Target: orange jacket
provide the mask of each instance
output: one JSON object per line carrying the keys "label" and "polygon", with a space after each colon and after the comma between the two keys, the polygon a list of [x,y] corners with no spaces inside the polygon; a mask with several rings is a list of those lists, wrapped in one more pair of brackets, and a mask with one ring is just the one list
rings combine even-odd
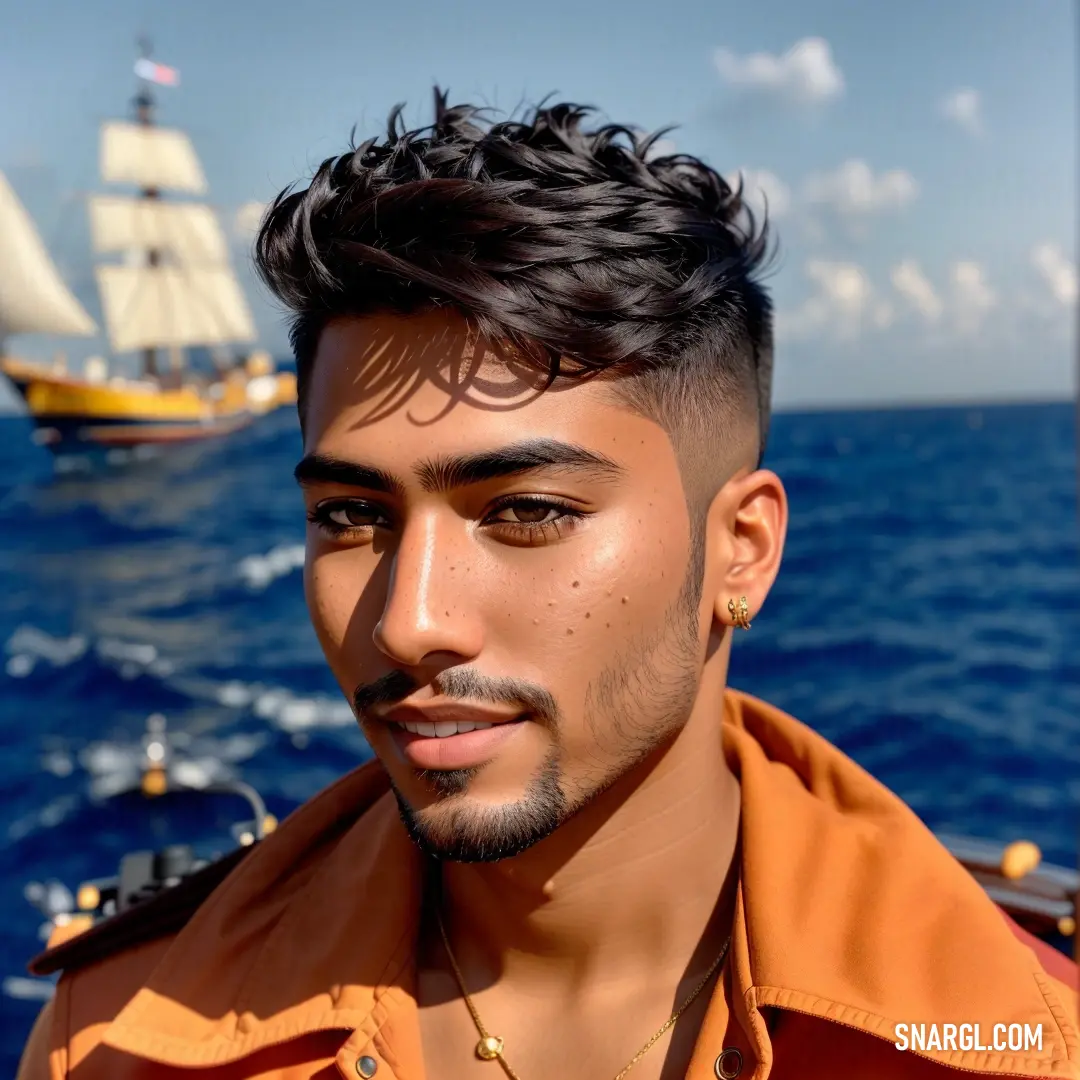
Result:
{"label": "orange jacket", "polygon": [[[822,738],[778,711],[743,694],[728,692],[724,720],[724,749],[742,787],[742,864],[731,953],[731,1029],[724,1006],[705,1015],[688,1079],[712,1080],[720,1052],[734,1045],[742,1054],[741,1080],[945,1078],[959,1070],[994,1076],[1080,1078],[1076,992],[1051,975],[973,880],[904,804]],[[377,1080],[423,1080],[424,1070],[415,997],[415,944],[423,886],[423,861],[402,828],[383,770],[370,762],[315,797],[258,846],[179,930],[65,973],[27,1045],[20,1080],[135,1080],[165,1076],[195,1080],[289,1080],[336,1075],[355,1080],[361,1056]],[[996,1024],[1041,1025],[1042,1047],[1018,1052],[948,1048],[901,1052],[894,1046],[896,1024],[980,1024],[980,1042],[990,1046]]]}

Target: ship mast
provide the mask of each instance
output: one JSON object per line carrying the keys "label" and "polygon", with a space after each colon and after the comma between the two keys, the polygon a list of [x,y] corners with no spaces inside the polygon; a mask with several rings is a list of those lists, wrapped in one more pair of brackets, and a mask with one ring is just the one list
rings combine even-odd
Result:
{"label": "ship mast", "polygon": [[[154,126],[154,114],[155,102],[150,81],[141,72],[138,77],[140,81],[139,90],[134,99],[136,121],[140,126],[148,129]],[[158,377],[157,352],[155,345],[148,345],[143,351],[143,374],[150,377]],[[160,265],[161,253],[160,248],[152,247],[146,251],[147,266],[156,267]],[[141,58],[149,61],[152,51],[152,45],[147,37],[141,37],[138,42]],[[160,190],[155,187],[144,187],[139,191],[142,198],[148,200],[156,200],[160,198]]]}
{"label": "ship mast", "polygon": [[183,130],[158,125],[152,84],[178,85],[178,71],[150,60],[150,44],[143,39],[135,70],[141,82],[131,121],[107,121],[101,128],[100,176],[103,183],[129,185],[136,190],[131,194],[96,193],[88,199],[93,247],[98,256],[120,255],[124,261],[100,261],[95,268],[109,340],[114,353],[136,352],[141,356],[144,374],[155,379],[160,373],[158,353],[167,348],[173,369],[181,367],[182,349],[195,346],[217,347],[256,340],[252,315],[231,263],[228,240],[212,207],[204,201],[164,199],[167,191],[198,199],[207,193],[206,177],[190,139]]}

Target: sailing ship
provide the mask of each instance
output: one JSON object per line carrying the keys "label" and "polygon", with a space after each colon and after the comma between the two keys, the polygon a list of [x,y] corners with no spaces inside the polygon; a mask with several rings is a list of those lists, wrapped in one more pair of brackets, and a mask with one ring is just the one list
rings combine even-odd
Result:
{"label": "sailing ship", "polygon": [[[62,355],[49,366],[20,359],[4,352],[5,337],[28,333],[86,337],[95,335],[98,327],[62,279],[26,210],[0,173],[0,369],[22,397],[36,426],[33,440],[57,452],[187,441],[225,434],[241,428],[260,415],[296,400],[295,376],[277,371],[267,352],[253,351],[244,356],[228,355],[225,347],[251,344],[256,338],[252,315],[229,259],[228,243],[214,210],[206,202],[162,199],[165,192],[204,197],[208,190],[204,171],[186,132],[156,125],[152,83],[175,83],[175,71],[150,61],[146,45],[135,70],[140,79],[133,121],[107,121],[100,131],[100,176],[103,184],[134,186],[136,193],[93,194],[88,201],[93,250],[100,256],[121,256],[120,261],[101,261],[95,272],[108,339],[114,354],[139,354],[141,371],[132,378],[97,355],[87,360],[81,373],[70,372]],[[210,350],[212,371],[198,372],[187,361],[186,351],[195,346]]]}

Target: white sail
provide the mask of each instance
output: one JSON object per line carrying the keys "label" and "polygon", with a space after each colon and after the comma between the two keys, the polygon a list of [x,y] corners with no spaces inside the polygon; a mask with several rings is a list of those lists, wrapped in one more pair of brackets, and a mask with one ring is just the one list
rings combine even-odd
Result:
{"label": "white sail", "polygon": [[216,217],[210,207],[194,203],[166,203],[158,200],[107,195],[90,197],[90,220],[95,251],[100,254],[116,252],[157,250],[184,266],[222,266],[228,264],[228,244]]}
{"label": "white sail", "polygon": [[121,352],[149,347],[207,345],[253,341],[256,335],[250,311],[236,278],[229,267],[201,267],[102,265],[96,271],[108,331],[113,350]]}
{"label": "white sail", "polygon": [[106,182],[131,183],[140,187],[197,194],[205,194],[207,186],[203,170],[188,136],[182,131],[111,120],[101,127],[100,167],[102,179]]}
{"label": "white sail", "polygon": [[1,172],[0,174],[0,335],[35,332],[74,336],[91,336],[97,331],[96,325],[63,281],[28,214]]}

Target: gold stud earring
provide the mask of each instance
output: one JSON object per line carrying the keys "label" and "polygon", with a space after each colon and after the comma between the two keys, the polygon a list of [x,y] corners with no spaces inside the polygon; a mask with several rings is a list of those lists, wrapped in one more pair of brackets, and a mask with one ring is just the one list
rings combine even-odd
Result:
{"label": "gold stud earring", "polygon": [[734,599],[729,600],[728,605],[728,610],[733,621],[733,625],[742,629],[747,630],[751,629],[751,624],[749,620],[749,610],[746,596],[741,596],[737,608]]}

